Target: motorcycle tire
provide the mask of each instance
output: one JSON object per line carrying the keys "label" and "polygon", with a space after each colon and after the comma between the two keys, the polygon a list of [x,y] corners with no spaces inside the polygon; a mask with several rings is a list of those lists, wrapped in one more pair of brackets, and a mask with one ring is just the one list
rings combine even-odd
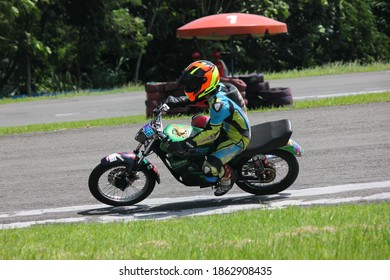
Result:
{"label": "motorcycle tire", "polygon": [[295,156],[287,151],[281,150],[275,150],[263,154],[267,156],[270,166],[265,168],[265,173],[260,176],[265,176],[261,178],[255,173],[255,166],[251,158],[247,158],[240,161],[237,169],[238,177],[236,182],[237,186],[246,192],[257,195],[269,195],[278,193],[290,187],[295,181],[299,172],[299,165]]}
{"label": "motorcycle tire", "polygon": [[98,164],[90,174],[88,183],[91,194],[99,201],[105,204],[115,206],[129,206],[137,203],[148,197],[154,189],[156,182],[151,170],[148,170],[146,166],[143,166],[140,171],[137,172],[135,176],[130,175],[127,168],[128,164],[121,162],[114,162],[114,163],[107,165]]}

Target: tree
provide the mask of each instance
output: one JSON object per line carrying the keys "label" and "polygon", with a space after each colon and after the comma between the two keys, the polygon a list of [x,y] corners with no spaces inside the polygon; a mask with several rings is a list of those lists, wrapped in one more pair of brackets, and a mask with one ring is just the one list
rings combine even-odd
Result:
{"label": "tree", "polygon": [[13,0],[9,2],[0,2],[4,11],[2,22],[0,29],[2,34],[0,37],[1,42],[0,49],[4,54],[1,59],[1,68],[5,70],[0,79],[0,91],[10,82],[12,77],[13,82],[19,84],[24,88],[28,95],[32,95],[32,81],[33,77],[32,68],[32,64],[36,58],[38,61],[40,58],[45,57],[50,53],[50,49],[41,42],[36,35],[35,25],[40,19],[40,12],[36,5],[37,0],[21,0],[19,1]]}
{"label": "tree", "polygon": [[[64,91],[91,88],[108,88],[121,86],[131,81],[139,82],[176,80],[191,60],[191,52],[201,50],[206,58],[210,58],[211,50],[216,47],[224,50],[224,60],[232,59],[232,50],[237,58],[234,72],[273,71],[309,67],[335,61],[355,61],[368,62],[376,60],[388,60],[390,56],[390,32],[388,20],[390,13],[389,1],[369,0],[274,0],[201,0],[197,1],[175,0],[10,0],[0,2],[0,97],[16,91],[31,94],[38,91]],[[287,23],[288,34],[235,41],[232,49],[229,41],[182,40],[175,37],[177,28],[195,19],[212,14],[238,12],[258,14]]]}
{"label": "tree", "polygon": [[[145,25],[145,19],[138,16],[134,16],[128,8],[119,8],[112,11],[112,17],[114,29],[119,36],[121,52],[127,57],[122,56],[120,59],[128,61],[133,57],[137,57],[135,73],[133,81],[138,84],[139,71],[143,54],[145,53],[148,43],[152,38],[150,31],[153,25],[155,16],[157,12],[160,0],[157,0],[150,10],[152,15],[147,27]],[[125,4],[132,4],[138,6],[142,4],[132,1]],[[132,48],[128,47],[132,45]]]}
{"label": "tree", "polygon": [[15,58],[18,52],[18,47],[17,42],[12,34],[12,30],[15,25],[16,18],[20,15],[19,10],[15,7],[13,2],[0,1],[0,9],[3,13],[0,13],[0,93],[6,94],[8,89],[6,88],[10,81],[14,77],[14,73],[16,68],[16,63]]}

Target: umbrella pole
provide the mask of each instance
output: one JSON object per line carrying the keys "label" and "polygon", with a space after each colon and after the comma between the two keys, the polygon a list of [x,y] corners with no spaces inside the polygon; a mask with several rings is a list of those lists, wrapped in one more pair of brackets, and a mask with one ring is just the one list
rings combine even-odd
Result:
{"label": "umbrella pole", "polygon": [[231,75],[234,79],[234,67],[235,53],[233,41],[233,37],[231,37],[230,40],[231,56]]}
{"label": "umbrella pole", "polygon": [[200,49],[199,43],[196,37],[194,37],[195,44],[198,51],[202,51]]}

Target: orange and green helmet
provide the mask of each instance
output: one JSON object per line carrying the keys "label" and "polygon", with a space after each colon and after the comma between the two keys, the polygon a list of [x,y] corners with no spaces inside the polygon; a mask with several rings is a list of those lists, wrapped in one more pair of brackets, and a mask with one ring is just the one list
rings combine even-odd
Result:
{"label": "orange and green helmet", "polygon": [[219,83],[220,79],[218,68],[212,63],[208,61],[204,60],[200,60],[192,63],[184,70],[179,80],[180,84],[184,85],[184,91],[190,101],[195,101],[201,99],[209,94],[216,89]]}

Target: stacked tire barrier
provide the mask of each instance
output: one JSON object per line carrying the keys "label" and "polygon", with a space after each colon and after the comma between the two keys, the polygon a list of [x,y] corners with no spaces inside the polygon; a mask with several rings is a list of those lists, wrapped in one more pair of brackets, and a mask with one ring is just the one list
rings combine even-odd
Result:
{"label": "stacked tire barrier", "polygon": [[[264,74],[255,73],[236,77],[221,77],[221,82],[227,82],[235,85],[243,97],[248,109],[266,107],[278,107],[292,104],[293,102],[292,94],[290,88],[280,88],[282,87],[271,88],[268,81],[264,81]],[[145,84],[146,98],[145,104],[146,106],[146,116],[149,117],[153,116],[153,110],[160,104],[165,102],[166,98],[171,95],[176,97],[185,95],[184,92],[183,87],[176,82],[149,82]],[[173,109],[168,113],[169,115],[186,114],[195,114],[205,111],[209,107],[203,102],[199,102],[194,104],[189,105],[184,108],[177,108]]]}
{"label": "stacked tire barrier", "polygon": [[247,84],[246,93],[246,97],[248,100],[248,108],[250,109],[254,108],[269,107],[279,107],[293,104],[293,99],[291,89],[288,87],[277,87],[271,88],[269,81],[264,81],[264,75],[255,73],[253,74],[239,76],[239,79],[243,80]]}

